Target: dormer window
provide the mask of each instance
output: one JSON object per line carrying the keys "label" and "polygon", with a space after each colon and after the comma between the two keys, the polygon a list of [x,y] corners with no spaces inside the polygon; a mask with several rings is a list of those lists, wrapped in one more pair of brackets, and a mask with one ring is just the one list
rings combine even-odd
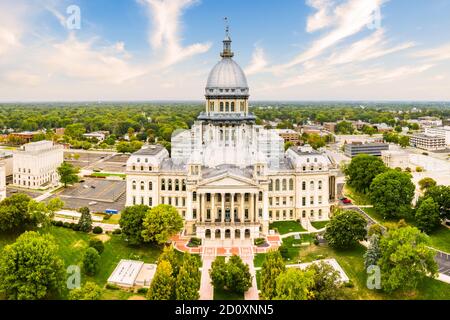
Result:
{"label": "dormer window", "polygon": [[140,158],[137,158],[137,163],[140,163]]}

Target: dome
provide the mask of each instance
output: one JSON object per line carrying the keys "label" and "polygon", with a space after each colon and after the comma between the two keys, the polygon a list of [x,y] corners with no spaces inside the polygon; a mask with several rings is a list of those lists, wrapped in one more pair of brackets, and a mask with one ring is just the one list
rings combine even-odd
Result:
{"label": "dome", "polygon": [[248,89],[247,79],[243,71],[239,65],[235,61],[230,58],[224,58],[213,68],[209,75],[206,87],[207,91],[209,89]]}

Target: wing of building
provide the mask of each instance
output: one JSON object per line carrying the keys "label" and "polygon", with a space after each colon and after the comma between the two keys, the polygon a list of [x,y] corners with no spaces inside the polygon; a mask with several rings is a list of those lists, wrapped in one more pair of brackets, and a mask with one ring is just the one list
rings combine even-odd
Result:
{"label": "wing of building", "polygon": [[142,204],[152,206],[168,204],[176,207],[185,220],[185,234],[210,239],[238,239],[255,238],[267,235],[270,221],[299,220],[306,226],[310,221],[328,220],[331,209],[336,199],[336,182],[337,168],[333,161],[324,154],[313,150],[309,147],[294,147],[285,152],[283,138],[274,130],[267,130],[255,124],[256,116],[249,111],[249,89],[243,69],[233,59],[234,54],[231,49],[231,38],[226,34],[221,60],[211,71],[207,81],[205,111],[200,114],[191,129],[177,132],[172,137],[172,156],[161,145],[146,146],[131,156],[127,164],[127,206]]}

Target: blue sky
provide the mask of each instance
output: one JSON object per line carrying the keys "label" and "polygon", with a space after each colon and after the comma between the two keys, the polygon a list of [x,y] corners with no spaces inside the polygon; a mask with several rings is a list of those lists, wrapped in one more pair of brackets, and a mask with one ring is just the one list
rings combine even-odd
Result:
{"label": "blue sky", "polygon": [[[247,73],[253,100],[450,100],[450,0],[230,0],[224,1],[210,0],[0,0],[0,101],[121,100],[201,100],[209,71],[218,60],[224,34],[224,17],[229,16],[235,59]],[[71,5],[79,6],[81,13],[81,30],[67,29],[67,8]]]}

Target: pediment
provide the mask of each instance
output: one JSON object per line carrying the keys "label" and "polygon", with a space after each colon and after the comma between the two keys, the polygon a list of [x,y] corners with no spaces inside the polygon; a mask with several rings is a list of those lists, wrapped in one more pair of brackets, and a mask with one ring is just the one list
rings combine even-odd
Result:
{"label": "pediment", "polygon": [[199,185],[203,187],[251,187],[255,186],[255,185],[252,180],[247,178],[229,174],[225,174],[225,175],[218,176],[207,180],[202,181]]}

